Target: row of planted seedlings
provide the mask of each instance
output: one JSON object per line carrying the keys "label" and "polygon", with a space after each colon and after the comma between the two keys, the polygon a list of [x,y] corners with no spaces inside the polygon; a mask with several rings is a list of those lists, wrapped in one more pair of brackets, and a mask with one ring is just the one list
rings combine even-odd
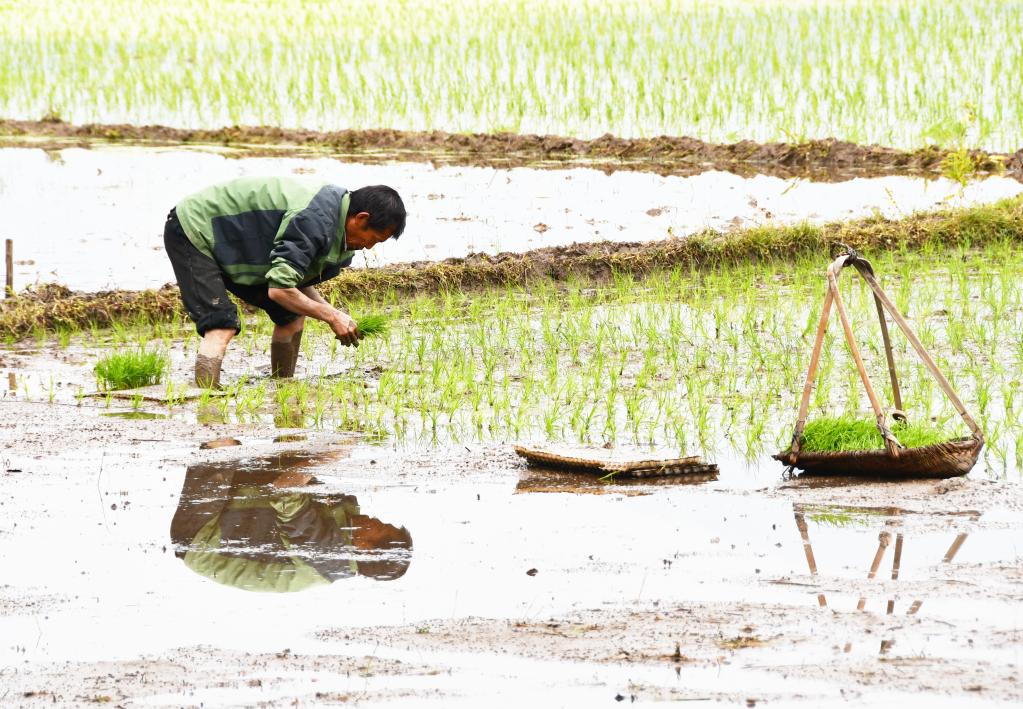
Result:
{"label": "row of planted seedlings", "polygon": [[[233,344],[225,367],[239,374],[224,397],[208,397],[198,403],[205,415],[246,422],[274,418],[279,425],[360,430],[403,444],[439,445],[458,442],[532,440],[649,445],[708,455],[729,451],[753,461],[787,444],[823,294],[823,263],[809,259],[791,265],[737,266],[702,272],[678,269],[636,278],[619,273],[611,283],[539,283],[528,288],[399,297],[395,293],[348,305],[357,313],[385,313],[391,320],[391,330],[352,349],[340,346],[320,323],[310,323],[296,380],[276,382],[260,373],[268,362],[269,321],[258,315]],[[884,286],[979,420],[987,438],[988,467],[1002,469],[1023,464],[1023,425],[1017,424],[1018,386],[1023,368],[1023,293],[1018,279],[1019,257],[1009,243],[974,251],[881,255],[873,260]],[[870,417],[861,383],[840,333],[833,327],[825,341],[810,419],[837,411],[850,418]],[[172,410],[184,404],[172,394],[185,380],[198,341],[185,322],[116,327],[104,336],[110,347],[152,349],[174,354],[176,374],[165,382]],[[908,415],[955,436],[960,422],[929,376],[916,365],[904,338],[892,336]],[[884,381],[886,367],[871,294],[857,279],[841,284],[871,378]]]}
{"label": "row of planted seedlings", "polygon": [[[141,16],[131,0],[83,0],[73,2],[0,2],[0,115],[77,121],[215,127],[238,124],[312,128],[336,126],[336,106],[344,105],[349,126],[594,135],[693,134],[716,142],[741,139],[798,141],[806,136],[832,136],[856,142],[918,146],[935,142],[951,147],[963,141],[1009,151],[1019,147],[1023,100],[1014,80],[1023,65],[1016,4],[992,0],[865,0],[847,3],[718,2],[539,0],[409,0],[396,13],[389,3],[346,4],[287,1],[242,4],[200,0],[150,4]],[[388,27],[388,42],[344,32],[346,26]],[[212,40],[203,29],[231,25],[236,31]]]}

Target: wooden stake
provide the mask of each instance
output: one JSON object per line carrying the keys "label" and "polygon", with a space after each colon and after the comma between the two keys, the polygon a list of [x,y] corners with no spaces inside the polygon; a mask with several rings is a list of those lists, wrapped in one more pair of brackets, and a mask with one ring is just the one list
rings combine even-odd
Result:
{"label": "wooden stake", "polygon": [[5,291],[6,297],[11,297],[14,295],[13,268],[13,239],[6,239],[5,243],[6,259],[6,270]]}

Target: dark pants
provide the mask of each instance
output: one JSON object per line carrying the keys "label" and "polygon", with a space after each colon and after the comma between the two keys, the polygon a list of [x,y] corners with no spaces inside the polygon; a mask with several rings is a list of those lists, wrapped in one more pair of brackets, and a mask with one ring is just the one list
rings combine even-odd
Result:
{"label": "dark pants", "polygon": [[[267,285],[243,285],[232,282],[221,270],[215,261],[198,250],[190,241],[184,232],[173,208],[166,219],[164,238],[166,252],[172,264],[186,311],[195,324],[200,336],[213,329],[232,329],[237,332],[241,330],[241,321],[236,307],[228,296],[228,291],[245,302],[264,310],[276,325],[287,325],[300,316],[287,310],[269,298]],[[302,287],[317,284],[337,275],[340,269],[328,269],[322,277],[302,284]]]}

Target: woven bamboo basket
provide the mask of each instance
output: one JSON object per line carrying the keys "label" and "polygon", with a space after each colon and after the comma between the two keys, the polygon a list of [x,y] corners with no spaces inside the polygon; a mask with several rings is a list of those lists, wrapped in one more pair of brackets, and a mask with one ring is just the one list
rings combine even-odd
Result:
{"label": "woven bamboo basket", "polygon": [[984,442],[968,437],[933,445],[901,449],[898,458],[892,458],[885,449],[818,453],[799,452],[794,462],[790,463],[790,451],[785,451],[772,456],[777,460],[809,474],[888,476],[904,478],[920,477],[931,478],[953,477],[967,474],[975,466]]}
{"label": "woven bamboo basket", "polygon": [[[881,288],[869,262],[853,249],[841,244],[842,250],[827,269],[827,288],[790,449],[772,456],[792,469],[814,474],[944,478],[968,474],[977,461],[985,440],[981,430],[904,318]],[[853,334],[853,329],[838,289],[838,276],[846,266],[853,266],[873,292],[884,346],[895,409],[891,414],[897,420],[904,420],[901,395],[885,314],[889,314],[904,334],[924,365],[970,429],[972,436],[932,445],[910,448],[903,447],[886,424],[887,418],[868,376]],[[808,415],[810,399],[832,305],[838,312],[849,348],[875,415],[877,426],[884,442],[884,448],[873,450],[809,453],[801,451],[802,435]]]}

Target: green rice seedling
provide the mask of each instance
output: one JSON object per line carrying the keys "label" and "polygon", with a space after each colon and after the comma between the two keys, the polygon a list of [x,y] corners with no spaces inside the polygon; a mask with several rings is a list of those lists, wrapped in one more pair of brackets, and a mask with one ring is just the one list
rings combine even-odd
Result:
{"label": "green rice seedling", "polygon": [[941,173],[947,178],[958,183],[961,187],[965,187],[976,174],[978,167],[977,161],[966,147],[960,147],[959,149],[948,154],[941,163]]}
{"label": "green rice seedling", "polygon": [[[824,417],[808,422],[804,430],[801,450],[808,453],[815,452],[833,452],[869,450],[883,448],[884,442],[874,420],[844,416],[840,417]],[[901,444],[908,448],[926,446],[948,441],[951,437],[948,432],[929,423],[907,423],[897,422],[890,428]]]}
{"label": "green rice seedling", "polygon": [[165,386],[164,397],[165,406],[169,409],[171,409],[182,404],[185,401],[183,395],[186,385],[176,384],[172,381],[169,378]]}
{"label": "green rice seedling", "polygon": [[93,369],[99,385],[105,389],[127,389],[159,383],[169,366],[169,359],[166,354],[158,351],[150,351],[140,348],[133,351],[112,353],[100,359]]}
{"label": "green rice seedling", "polygon": [[210,402],[212,398],[212,390],[208,389],[204,389],[200,395],[197,401],[197,409],[204,409],[208,407]]}

